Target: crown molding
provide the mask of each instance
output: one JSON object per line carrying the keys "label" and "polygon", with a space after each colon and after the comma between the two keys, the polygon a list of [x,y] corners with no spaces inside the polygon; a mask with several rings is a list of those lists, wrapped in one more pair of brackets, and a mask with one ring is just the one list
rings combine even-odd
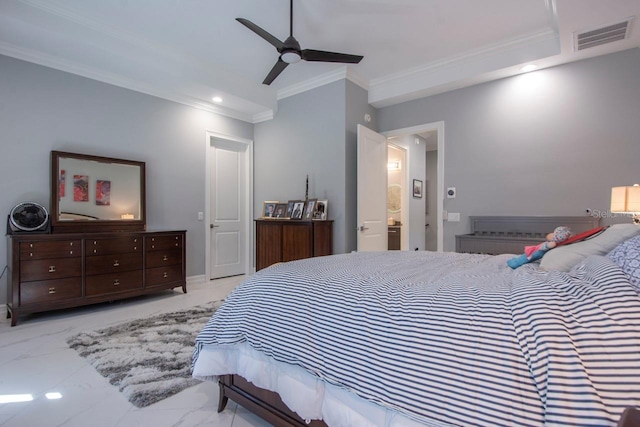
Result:
{"label": "crown molding", "polygon": [[560,50],[559,35],[555,30],[544,30],[506,41],[456,55],[376,79],[372,79],[369,85],[369,103],[375,107],[379,108],[479,83],[483,81],[480,76],[526,62],[559,54]]}
{"label": "crown molding", "polygon": [[136,80],[128,79],[118,75],[82,65],[37,51],[30,50],[0,41],[0,54],[33,63],[43,66],[116,86],[178,103],[234,119],[252,123],[253,119],[252,115],[226,108],[212,105],[204,101],[181,94],[161,89]]}
{"label": "crown molding", "polygon": [[347,74],[347,67],[343,66],[338,69],[298,83],[288,86],[277,91],[277,100],[281,100],[328,84],[340,80],[345,79]]}
{"label": "crown molding", "polygon": [[268,110],[254,115],[253,115],[252,119],[252,123],[254,124],[267,121],[273,119],[276,113],[272,110]]}
{"label": "crown molding", "polygon": [[347,67],[347,72],[346,79],[349,80],[355,84],[368,91],[369,89],[369,80],[363,77],[351,69]]}
{"label": "crown molding", "polygon": [[557,38],[557,33],[552,30],[545,30],[507,41],[466,52],[461,54],[448,57],[441,60],[435,61],[375,79],[370,80],[370,87],[380,86],[387,83],[405,80],[426,73],[430,73],[438,69],[475,60],[489,59],[491,55],[516,48],[523,47],[541,41],[545,41],[551,38]]}
{"label": "crown molding", "polygon": [[325,85],[337,81],[345,79],[349,80],[368,91],[369,84],[367,80],[352,70],[346,65],[344,65],[338,69],[301,82],[286,87],[277,91],[277,99],[279,100],[305,92]]}

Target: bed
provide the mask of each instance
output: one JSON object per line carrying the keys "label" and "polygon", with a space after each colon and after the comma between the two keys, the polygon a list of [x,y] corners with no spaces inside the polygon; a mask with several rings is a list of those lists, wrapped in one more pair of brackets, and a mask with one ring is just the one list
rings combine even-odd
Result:
{"label": "bed", "polygon": [[[198,336],[194,352],[193,377],[220,382],[220,411],[229,397],[276,425],[383,426],[532,426],[551,425],[612,426],[621,421],[624,409],[640,406],[640,294],[626,267],[605,254],[587,254],[567,271],[543,271],[534,263],[513,270],[505,264],[511,255],[490,255],[423,252],[390,252],[382,253],[356,253],[308,259],[275,265],[256,273],[235,289]],[[607,253],[633,238],[639,229],[626,228],[631,231],[604,244]]]}

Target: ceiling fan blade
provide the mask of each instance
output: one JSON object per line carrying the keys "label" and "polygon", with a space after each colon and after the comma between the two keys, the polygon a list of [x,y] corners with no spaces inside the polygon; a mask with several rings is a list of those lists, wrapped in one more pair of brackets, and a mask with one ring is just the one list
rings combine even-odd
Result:
{"label": "ceiling fan blade", "polygon": [[251,30],[274,46],[280,52],[284,45],[284,43],[260,27],[248,20],[243,18],[236,18],[236,20],[244,25]]}
{"label": "ceiling fan blade", "polygon": [[283,61],[279,58],[278,60],[267,76],[263,82],[263,84],[268,85],[270,85],[279,75],[289,64],[288,63]]}
{"label": "ceiling fan blade", "polygon": [[364,57],[359,55],[354,55],[339,53],[324,51],[308,49],[304,49],[301,53],[302,59],[308,61],[333,62],[346,63],[352,63],[356,64],[360,62]]}

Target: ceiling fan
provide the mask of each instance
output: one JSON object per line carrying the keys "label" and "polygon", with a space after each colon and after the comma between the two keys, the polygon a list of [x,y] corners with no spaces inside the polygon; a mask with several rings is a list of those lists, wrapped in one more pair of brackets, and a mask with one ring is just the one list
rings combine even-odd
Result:
{"label": "ceiling fan", "polygon": [[320,62],[350,63],[357,64],[363,59],[363,56],[308,49],[301,49],[299,42],[293,37],[293,0],[290,0],[290,36],[283,42],[260,27],[248,20],[243,18],[236,18],[237,21],[241,23],[274,46],[280,54],[278,60],[262,83],[269,86],[275,79],[289,64],[299,62],[300,60]]}

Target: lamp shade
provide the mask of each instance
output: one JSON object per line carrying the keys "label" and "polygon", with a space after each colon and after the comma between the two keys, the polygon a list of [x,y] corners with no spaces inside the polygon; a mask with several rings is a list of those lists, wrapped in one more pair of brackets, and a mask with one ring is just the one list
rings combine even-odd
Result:
{"label": "lamp shade", "polygon": [[611,207],[610,209],[612,213],[640,213],[640,188],[637,184],[633,186],[613,187],[611,194]]}

